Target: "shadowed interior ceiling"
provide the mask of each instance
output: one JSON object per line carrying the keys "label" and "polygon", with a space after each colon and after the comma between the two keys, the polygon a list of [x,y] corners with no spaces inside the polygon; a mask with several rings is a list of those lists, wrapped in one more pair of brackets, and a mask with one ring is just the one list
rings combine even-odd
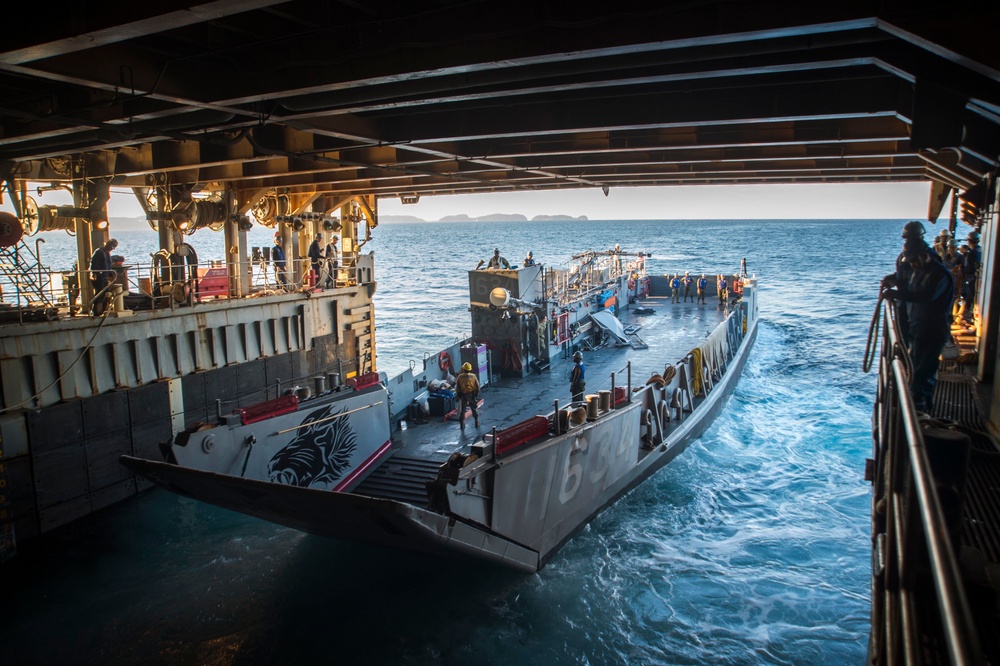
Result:
{"label": "shadowed interior ceiling", "polygon": [[20,2],[7,24],[31,28],[6,32],[0,55],[0,174],[7,180],[65,181],[77,178],[119,186],[177,185],[198,191],[230,184],[245,192],[317,193],[334,199],[362,194],[389,197],[472,192],[669,185],[931,181],[964,191],[997,169],[1000,152],[1000,11],[996,2],[906,2],[613,2],[594,12],[575,2],[343,0],[339,2],[228,0],[198,4],[169,1],[77,3],[51,15],[19,18]]}

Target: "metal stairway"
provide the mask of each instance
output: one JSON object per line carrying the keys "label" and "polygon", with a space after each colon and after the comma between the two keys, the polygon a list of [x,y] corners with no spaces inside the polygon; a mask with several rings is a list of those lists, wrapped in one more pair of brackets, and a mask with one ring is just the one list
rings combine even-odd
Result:
{"label": "metal stairway", "polygon": [[11,246],[0,247],[0,275],[4,277],[3,283],[10,285],[13,296],[16,300],[24,299],[27,305],[41,305],[48,306],[52,305],[51,299],[44,292],[45,283],[42,277],[43,273],[47,275],[49,271],[40,265],[36,253],[20,239],[15,245]]}
{"label": "metal stairway", "polygon": [[352,493],[404,502],[423,507],[428,504],[428,496],[425,483],[436,478],[440,467],[444,460],[417,459],[398,456],[394,456],[376,469]]}

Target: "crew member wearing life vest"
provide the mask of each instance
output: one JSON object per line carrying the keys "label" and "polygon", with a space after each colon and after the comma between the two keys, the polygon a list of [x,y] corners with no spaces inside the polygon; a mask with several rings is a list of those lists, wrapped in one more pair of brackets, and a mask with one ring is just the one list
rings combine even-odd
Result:
{"label": "crew member wearing life vest", "polygon": [[672,303],[679,303],[680,295],[681,281],[679,277],[675,274],[670,282],[670,286],[672,290]]}
{"label": "crew member wearing life vest", "polygon": [[460,428],[464,430],[465,426],[465,418],[466,408],[470,406],[474,419],[475,427],[479,428],[479,417],[477,405],[478,397],[480,390],[480,386],[477,376],[471,372],[473,367],[467,362],[462,364],[460,373],[457,378],[457,384],[459,396],[459,416]]}
{"label": "crew member wearing life vest", "polygon": [[691,277],[689,272],[686,272],[682,281],[684,286],[684,302],[687,302],[689,297],[693,303],[695,301],[694,286],[694,279]]}
{"label": "crew member wearing life vest", "polygon": [[896,283],[894,287],[884,292],[884,296],[895,301],[901,301],[909,305],[908,347],[912,366],[910,388],[916,410],[930,413],[933,409],[933,398],[941,352],[946,342],[950,339],[951,309],[954,282],[952,274],[922,239],[912,239],[904,244],[903,254],[912,271],[906,284]]}
{"label": "crew member wearing life vest", "polygon": [[697,284],[698,303],[705,304],[705,294],[707,287],[708,281],[703,273]]}
{"label": "crew member wearing life vest", "polygon": [[717,277],[717,289],[720,305],[724,306],[727,302],[728,294],[728,284],[724,275],[719,274]]}

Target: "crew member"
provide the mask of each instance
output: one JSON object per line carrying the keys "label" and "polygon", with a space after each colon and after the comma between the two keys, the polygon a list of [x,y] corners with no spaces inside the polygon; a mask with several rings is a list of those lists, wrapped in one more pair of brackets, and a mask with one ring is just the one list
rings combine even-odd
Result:
{"label": "crew member", "polygon": [[670,281],[670,285],[672,293],[672,303],[679,303],[680,299],[681,280],[676,273]]}
{"label": "crew member", "polygon": [[527,267],[537,265],[533,257],[533,253],[529,250],[523,262],[523,266]]}
{"label": "crew member", "polygon": [[694,288],[694,279],[691,277],[689,272],[686,272],[682,281],[684,286],[684,302],[686,302],[690,296],[692,302],[695,302]]}
{"label": "crew member", "polygon": [[[912,266],[905,260],[902,252],[897,256],[894,274],[884,276],[881,282],[882,289],[906,284],[912,274]],[[918,241],[922,242],[925,234],[925,229],[922,223],[918,221],[910,221],[903,226],[902,237],[905,243]],[[896,309],[897,320],[904,343],[908,340],[908,307],[905,303]]]}
{"label": "crew member", "polygon": [[947,244],[950,239],[950,231],[946,228],[940,231],[939,235],[935,239],[933,243],[933,248],[939,257],[944,257],[947,250]]}
{"label": "crew member", "polygon": [[477,403],[480,390],[480,386],[477,376],[471,372],[473,367],[467,362],[462,364],[461,371],[456,380],[459,396],[459,411],[458,413],[461,430],[465,428],[465,416],[467,406],[470,407],[474,418],[475,427],[479,428],[479,417]]}
{"label": "crew member", "polygon": [[338,248],[336,244],[337,240],[336,236],[332,236],[326,246],[324,254],[326,261],[326,278],[324,286],[328,288],[332,288],[336,286],[337,273],[339,268],[339,257]]}
{"label": "crew member", "polygon": [[573,360],[575,364],[570,373],[570,388],[572,396],[572,401],[577,402],[582,401],[586,384],[585,379],[585,367],[582,361],[582,353],[578,351],[573,354]]}
{"label": "crew member", "polygon": [[704,274],[702,274],[697,283],[698,303],[705,304],[705,295],[707,287],[707,280]]}
{"label": "crew member", "polygon": [[319,283],[321,265],[324,257],[320,246],[320,242],[322,239],[322,233],[316,233],[314,239],[308,249],[308,256],[311,262],[312,271],[315,275],[315,282]]}
{"label": "crew member", "polygon": [[962,287],[962,294],[965,305],[962,315],[963,321],[969,326],[973,325],[974,309],[976,294],[976,282],[981,262],[980,233],[972,230],[967,237],[967,243],[969,247],[969,251],[965,253],[963,260],[964,285]]}
{"label": "crew member", "polygon": [[727,304],[728,292],[728,283],[724,275],[720,274],[717,277],[717,291],[720,305],[724,306]]}
{"label": "crew member", "polygon": [[495,248],[494,253],[487,265],[487,269],[498,269],[502,268],[509,269],[510,265],[506,259],[500,255],[500,251],[499,248]]}
{"label": "crew member", "polygon": [[108,297],[108,287],[114,281],[115,273],[112,266],[111,252],[118,247],[118,241],[111,237],[104,245],[96,250],[92,256],[90,264],[90,277],[92,281],[95,294],[91,307],[92,315],[101,316],[107,307]]}
{"label": "crew member", "polygon": [[275,234],[274,239],[274,246],[271,251],[271,256],[274,263],[275,276],[277,284],[281,289],[288,285],[286,269],[286,258],[282,244],[280,234]]}
{"label": "crew member", "polygon": [[910,385],[911,394],[917,410],[930,413],[933,408],[933,396],[941,351],[950,337],[951,309],[954,286],[952,274],[922,239],[909,239],[904,245],[903,253],[905,261],[913,271],[906,283],[897,283],[896,287],[885,292],[886,298],[907,303],[909,320],[908,331],[909,352],[913,369]]}

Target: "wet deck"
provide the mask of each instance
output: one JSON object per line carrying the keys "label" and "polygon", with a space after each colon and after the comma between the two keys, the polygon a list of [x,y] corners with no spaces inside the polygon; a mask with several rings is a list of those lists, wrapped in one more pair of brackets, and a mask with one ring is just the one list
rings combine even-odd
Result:
{"label": "wet deck", "polygon": [[[625,386],[628,381],[627,365],[631,361],[632,386],[642,386],[654,374],[663,374],[665,365],[675,363],[687,354],[722,322],[726,314],[715,299],[703,305],[690,303],[671,304],[670,297],[651,296],[620,311],[619,317],[625,327],[640,326],[637,335],[649,346],[646,350],[629,347],[609,347],[583,352],[588,394],[610,389],[614,372],[616,386]],[[461,429],[457,420],[446,420],[439,416],[429,418],[425,424],[407,421],[408,429],[393,432],[394,457],[429,459],[438,464],[450,455],[480,439],[494,428],[502,429],[539,414],[547,414],[553,410],[556,399],[565,407],[571,400],[568,377],[573,361],[565,360],[549,369],[523,378],[495,378],[494,384],[483,387],[479,429],[475,427],[471,416],[467,417],[465,430]],[[634,314],[635,308],[652,308],[652,314]]]}

